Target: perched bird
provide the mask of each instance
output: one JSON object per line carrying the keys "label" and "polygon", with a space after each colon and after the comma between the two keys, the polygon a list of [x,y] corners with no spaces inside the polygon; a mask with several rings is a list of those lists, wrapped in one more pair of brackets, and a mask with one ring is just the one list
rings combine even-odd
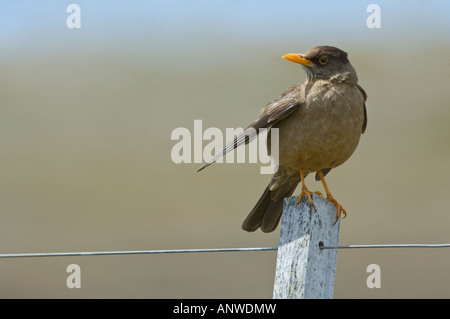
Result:
{"label": "perched bird", "polygon": [[[262,128],[279,128],[279,143],[278,166],[263,194],[243,223],[242,228],[247,231],[254,231],[260,228],[264,232],[271,232],[277,227],[282,213],[283,198],[290,197],[298,184],[303,183],[297,205],[304,194],[314,208],[311,192],[307,189],[304,179],[310,173],[315,173],[315,180],[322,181],[326,194],[326,198],[336,206],[336,221],[342,213],[346,217],[346,210],[333,198],[323,177],[332,169],[344,163],[354,152],[367,125],[367,115],[365,103],[367,95],[358,82],[356,71],[350,63],[346,52],[331,46],[317,46],[302,54],[286,54],[282,58],[302,65],[307,75],[306,80],[289,88],[277,99],[267,104],[262,110],[258,118],[220,152],[204,164],[198,171],[202,170],[233,149],[249,141],[248,132]],[[271,135],[269,129],[267,146],[270,151]]]}

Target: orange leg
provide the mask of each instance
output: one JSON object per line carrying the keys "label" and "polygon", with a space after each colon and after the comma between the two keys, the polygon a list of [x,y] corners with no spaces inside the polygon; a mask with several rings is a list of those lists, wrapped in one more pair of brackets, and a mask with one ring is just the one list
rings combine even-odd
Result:
{"label": "orange leg", "polygon": [[336,220],[334,224],[336,223],[338,219],[341,215],[341,211],[344,216],[345,219],[346,215],[346,210],[333,198],[325,180],[321,170],[317,171],[317,173],[319,176],[322,182],[327,195],[326,199],[331,202],[334,203],[337,209],[336,216]]}
{"label": "orange leg", "polygon": [[300,203],[302,197],[305,195],[307,196],[310,204],[314,209],[316,211],[311,195],[311,193],[314,193],[319,195],[322,197],[323,197],[321,193],[318,191],[314,192],[310,192],[307,188],[304,179],[304,174],[302,169],[300,169],[301,180],[302,184],[302,190],[299,196],[297,201],[296,206]]}

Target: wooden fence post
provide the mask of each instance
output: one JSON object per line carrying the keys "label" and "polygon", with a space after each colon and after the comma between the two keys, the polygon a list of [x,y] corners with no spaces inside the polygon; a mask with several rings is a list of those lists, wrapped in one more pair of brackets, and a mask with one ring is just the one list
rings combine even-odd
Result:
{"label": "wooden fence post", "polygon": [[335,205],[315,194],[312,194],[316,212],[310,205],[305,195],[296,208],[297,197],[285,198],[282,216],[281,227],[273,295],[274,299],[314,299],[319,298],[328,299],[333,298],[337,253],[336,249],[328,249],[320,250],[319,246],[338,246],[340,219],[333,225],[335,221],[336,209]]}

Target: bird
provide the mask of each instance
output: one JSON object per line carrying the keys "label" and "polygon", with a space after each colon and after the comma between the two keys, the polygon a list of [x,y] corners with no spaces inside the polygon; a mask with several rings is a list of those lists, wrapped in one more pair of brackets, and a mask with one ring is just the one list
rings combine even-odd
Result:
{"label": "bird", "polygon": [[304,54],[294,53],[283,55],[282,58],[301,65],[306,73],[306,79],[302,82],[294,85],[285,91],[276,99],[265,105],[255,121],[197,170],[200,171],[212,164],[219,158],[239,146],[251,142],[248,132],[259,132],[261,128],[268,129],[267,148],[271,149],[271,133],[274,128],[278,128],[278,159],[275,172],[264,192],[242,224],[242,229],[251,233],[259,228],[263,232],[271,232],[276,229],[282,214],[283,199],[292,195],[297,186],[301,182],[301,191],[297,201],[297,206],[304,195],[315,210],[311,194],[315,193],[323,197],[319,191],[312,192],[306,187],[305,178],[311,173],[315,173],[315,181],[321,181],[326,193],[326,199],[336,205],[336,222],[342,214],[345,218],[347,213],[343,206],[334,199],[324,178],[330,171],[346,162],[354,152],[367,126],[366,92],[358,83],[357,73],[349,61],[347,52],[336,47],[324,45],[311,48]]}

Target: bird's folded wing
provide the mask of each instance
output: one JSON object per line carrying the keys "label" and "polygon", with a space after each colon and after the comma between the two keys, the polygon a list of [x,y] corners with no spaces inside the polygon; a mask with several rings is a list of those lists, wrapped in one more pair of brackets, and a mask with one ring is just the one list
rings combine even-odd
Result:
{"label": "bird's folded wing", "polygon": [[197,171],[200,171],[212,164],[219,158],[243,144],[247,144],[257,137],[260,131],[259,128],[265,128],[270,129],[270,127],[299,108],[300,104],[299,100],[287,99],[282,99],[283,95],[281,98],[270,103],[265,107],[257,120],[250,125],[240,134],[234,138],[234,140],[229,143],[219,152],[200,167]]}
{"label": "bird's folded wing", "polygon": [[[362,127],[362,133],[364,133],[367,127],[367,123],[368,121],[367,116],[367,112],[365,102],[364,104],[364,121]],[[363,88],[358,84],[357,85],[358,89],[360,90],[363,95],[365,101],[367,100],[367,94]]]}

